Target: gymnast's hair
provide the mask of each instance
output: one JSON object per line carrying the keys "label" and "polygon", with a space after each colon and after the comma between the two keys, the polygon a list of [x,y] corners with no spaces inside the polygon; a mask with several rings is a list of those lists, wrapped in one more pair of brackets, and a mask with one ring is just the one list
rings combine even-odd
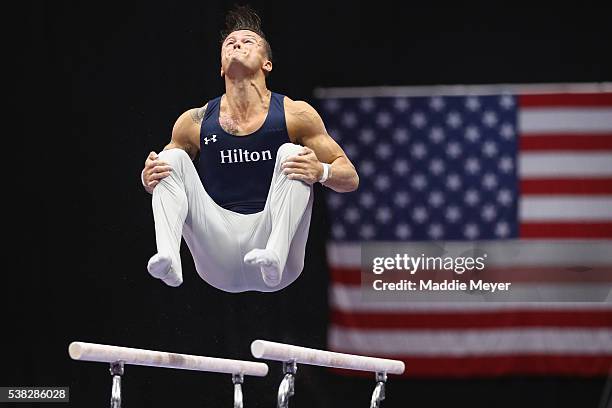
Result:
{"label": "gymnast's hair", "polygon": [[221,43],[223,43],[228,35],[235,31],[242,30],[249,30],[259,35],[264,40],[267,56],[270,61],[272,61],[272,51],[270,45],[261,28],[261,19],[257,13],[248,5],[243,6],[237,5],[226,14],[226,24],[225,29],[221,31]]}

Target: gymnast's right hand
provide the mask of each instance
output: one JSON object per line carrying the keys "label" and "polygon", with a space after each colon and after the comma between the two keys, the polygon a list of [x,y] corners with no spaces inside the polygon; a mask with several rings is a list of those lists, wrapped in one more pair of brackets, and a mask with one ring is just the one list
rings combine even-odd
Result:
{"label": "gymnast's right hand", "polygon": [[152,193],[154,188],[164,178],[170,175],[172,168],[165,162],[158,160],[158,154],[152,151],[147,157],[142,175],[142,181],[145,188],[149,193]]}

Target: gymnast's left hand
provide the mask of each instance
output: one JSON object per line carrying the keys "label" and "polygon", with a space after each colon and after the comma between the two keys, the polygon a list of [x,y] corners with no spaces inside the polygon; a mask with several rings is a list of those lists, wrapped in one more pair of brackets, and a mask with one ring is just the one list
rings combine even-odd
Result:
{"label": "gymnast's left hand", "polygon": [[323,166],[312,149],[303,146],[303,150],[297,155],[288,157],[281,165],[281,168],[284,174],[286,174],[288,179],[296,180],[300,180],[310,185],[312,185],[320,180],[323,174]]}

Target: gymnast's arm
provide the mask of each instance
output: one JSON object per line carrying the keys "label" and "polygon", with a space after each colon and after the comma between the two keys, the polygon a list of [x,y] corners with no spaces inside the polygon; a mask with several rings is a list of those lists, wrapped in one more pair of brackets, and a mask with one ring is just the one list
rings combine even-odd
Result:
{"label": "gymnast's arm", "polygon": [[323,184],[327,187],[337,192],[348,192],[356,190],[359,184],[359,178],[355,168],[343,150],[329,135],[320,116],[312,106],[302,101],[293,101],[286,97],[285,101],[287,126],[291,139],[307,148],[304,153],[289,159],[284,163],[283,167],[289,178],[300,179],[310,184],[319,181],[323,174],[323,162],[331,165],[330,174],[327,180]]}
{"label": "gymnast's arm", "polygon": [[[173,127],[171,140],[169,144],[165,146],[163,150],[178,148],[185,150],[193,161],[199,149],[199,144],[200,128],[207,105],[203,107],[191,109],[185,112],[178,118]],[[169,175],[171,170],[170,166],[166,163],[158,159],[156,152],[152,151],[146,159],[144,169],[142,173],[142,181],[146,191],[152,193],[154,188],[161,180]]]}

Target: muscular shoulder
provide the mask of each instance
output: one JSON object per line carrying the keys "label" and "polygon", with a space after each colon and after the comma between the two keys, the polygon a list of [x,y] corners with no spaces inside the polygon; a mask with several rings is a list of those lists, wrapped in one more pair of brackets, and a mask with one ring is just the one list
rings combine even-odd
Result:
{"label": "muscular shoulder", "polygon": [[202,122],[207,108],[207,103],[203,106],[198,108],[193,108],[187,111],[190,115],[191,119],[192,120],[194,124],[201,125]]}
{"label": "muscular shoulder", "polygon": [[187,127],[195,125],[201,125],[206,111],[207,104],[203,106],[198,108],[191,108],[182,113],[177,120],[174,127]]}
{"label": "muscular shoulder", "polygon": [[316,110],[308,103],[304,101],[294,101],[287,97],[285,98],[285,113],[288,131],[292,141],[301,142],[303,138],[323,133],[326,133],[322,119]]}
{"label": "muscular shoulder", "polygon": [[182,113],[176,121],[173,127],[172,134],[172,140],[171,145],[174,147],[178,147],[184,149],[193,158],[199,149],[199,143],[200,129],[206,110],[207,104],[202,107],[189,109]]}
{"label": "muscular shoulder", "polygon": [[320,117],[316,110],[308,103],[304,101],[295,101],[285,96],[285,111],[287,119],[290,119],[301,124],[306,124],[320,120]]}

